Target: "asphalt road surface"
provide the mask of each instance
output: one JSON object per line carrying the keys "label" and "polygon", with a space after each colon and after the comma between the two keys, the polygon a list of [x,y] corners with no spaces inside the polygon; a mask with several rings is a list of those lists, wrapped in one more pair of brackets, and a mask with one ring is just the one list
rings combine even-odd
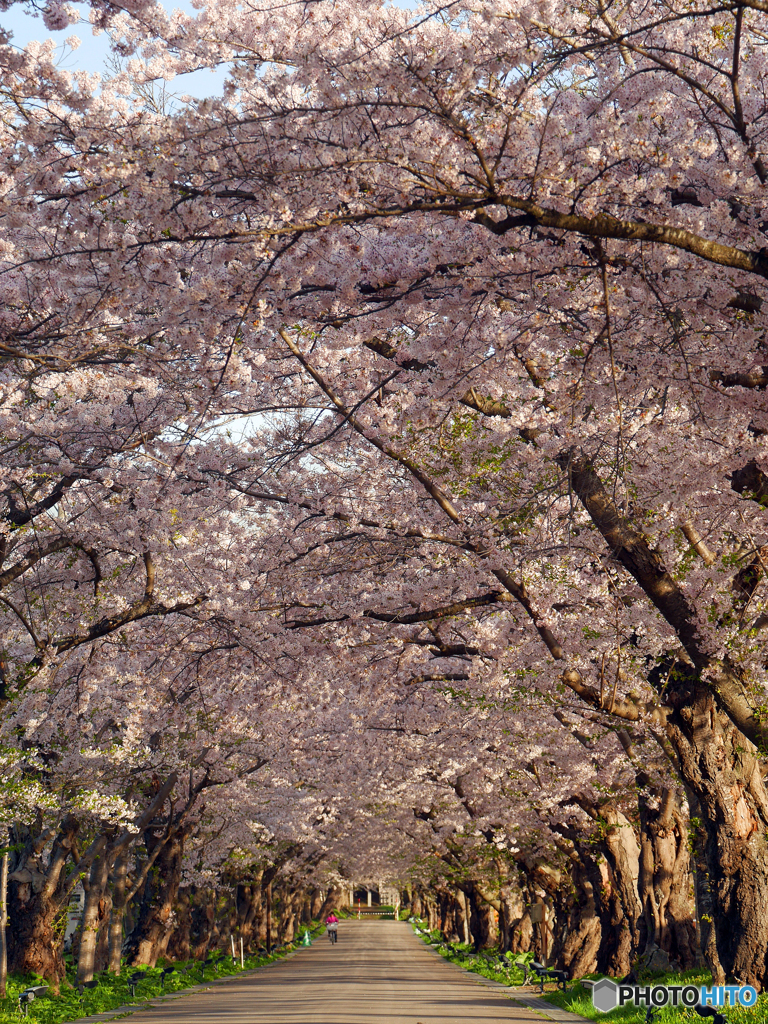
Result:
{"label": "asphalt road surface", "polygon": [[520,1024],[543,1024],[543,1019],[528,1008],[516,1007],[508,998],[430,951],[413,933],[409,924],[385,920],[340,922],[338,943],[332,945],[324,936],[315,940],[312,948],[302,948],[293,956],[246,977],[237,978],[206,991],[193,993],[131,1014],[126,1024],[460,1024],[485,1024],[516,1021]]}

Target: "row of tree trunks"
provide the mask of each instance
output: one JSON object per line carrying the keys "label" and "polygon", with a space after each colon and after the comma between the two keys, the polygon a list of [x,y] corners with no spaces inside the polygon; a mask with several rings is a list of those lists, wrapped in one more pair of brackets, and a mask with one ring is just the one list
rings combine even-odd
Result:
{"label": "row of tree trunks", "polygon": [[187,813],[197,794],[194,790],[180,810],[161,812],[177,779],[171,777],[153,788],[147,809],[136,820],[139,829],[113,830],[95,835],[84,853],[77,847],[82,825],[75,815],[66,815],[57,833],[43,827],[42,818],[30,824],[15,823],[8,837],[8,922],[1,935],[6,942],[8,972],[44,977],[56,991],[64,975],[64,923],[74,886],[81,880],[85,898],[80,922],[70,948],[77,961],[77,983],[84,983],[103,970],[119,973],[122,959],[133,965],[155,966],[161,956],[173,959],[204,958],[213,949],[243,944],[244,953],[295,940],[302,924],[343,906],[346,889],[333,887],[325,893],[315,886],[308,890],[295,879],[278,878],[283,863],[296,853],[295,847],[286,848],[283,858],[265,868],[254,868],[244,881],[226,879],[223,891],[181,885],[184,848],[193,826]]}
{"label": "row of tree trunks", "polygon": [[[692,966],[697,953],[696,931],[688,899],[691,883],[688,819],[676,794],[666,791],[654,794],[646,785],[635,825],[610,800],[598,805],[580,804],[601,827],[594,835],[570,826],[562,829],[567,873],[544,863],[496,864],[497,882],[464,881],[453,887],[415,887],[404,895],[414,914],[426,918],[431,929],[439,928],[446,939],[517,952],[532,949],[542,958],[554,957],[575,977],[593,970],[622,976],[648,951],[682,967]],[[8,931],[11,969],[39,972],[41,956],[34,951],[41,946],[54,963],[51,980],[61,978],[54,926],[68,896],[67,860],[87,869],[86,900],[77,950],[80,981],[107,966],[118,969],[121,947],[131,963],[153,965],[165,954],[173,958],[202,957],[237,933],[246,950],[294,940],[302,922],[345,905],[347,891],[339,885],[326,893],[306,892],[293,880],[278,879],[278,864],[253,872],[247,881],[232,884],[232,895],[180,887],[184,843],[191,826],[173,818],[144,821],[144,859],[131,864],[119,837],[98,836],[84,856],[76,851],[77,821],[66,819],[56,837],[42,829],[16,827],[14,860],[9,877],[9,906],[19,926]],[[530,906],[544,899],[550,908],[547,935],[531,922]],[[707,873],[696,870],[697,889],[713,886],[711,838],[706,832]],[[18,953],[24,946],[23,927],[32,930],[34,942],[26,944],[26,962]],[[130,905],[130,935],[123,944],[123,926]],[[42,914],[41,893],[48,901]]]}
{"label": "row of tree trunks", "polygon": [[[430,928],[438,928],[446,941],[472,944],[475,949],[494,947],[515,953],[532,950],[538,958],[556,963],[574,978],[597,972],[621,978],[642,965],[662,970],[693,968],[701,958],[693,903],[694,877],[687,802],[683,793],[651,784],[638,767],[638,804],[632,819],[610,798],[593,803],[583,797],[572,799],[595,824],[589,828],[580,817],[558,826],[560,866],[543,858],[521,860],[515,865],[495,862],[495,882],[465,881],[453,886],[441,883],[430,889],[415,888],[409,895],[412,913],[428,920]],[[532,923],[531,907],[544,903],[546,926]]]}
{"label": "row of tree trunks", "polygon": [[432,898],[425,896],[419,897],[419,903],[435,928],[439,929],[444,939],[449,942],[471,943],[475,949],[495,947],[499,941],[499,902],[488,897],[480,887],[471,882],[455,889],[439,888],[435,890]]}
{"label": "row of tree trunks", "polygon": [[[164,954],[170,959],[204,959],[215,948],[231,949],[233,938],[237,954],[242,939],[243,953],[248,954],[266,948],[268,942],[279,944],[294,941],[301,925],[318,918],[325,898],[320,890],[305,891],[287,886],[275,886],[273,881],[278,868],[273,866],[266,870],[256,869],[248,881],[232,882],[232,893],[190,886],[180,887],[175,902],[175,924]],[[268,923],[267,914],[270,901],[272,908],[272,920]]]}
{"label": "row of tree trunks", "polygon": [[[139,829],[113,830],[96,835],[83,853],[77,845],[82,823],[72,814],[63,819],[57,833],[43,827],[42,818],[30,824],[16,823],[9,831],[7,926],[3,931],[9,972],[42,977],[56,990],[64,975],[63,947],[65,918],[72,891],[79,879],[86,895],[80,925],[70,947],[77,960],[77,983],[84,983],[107,968],[119,974],[122,958],[132,965],[155,965],[160,957],[201,957],[237,932],[247,950],[293,939],[302,913],[316,911],[323,898],[320,892],[295,894],[286,884],[277,896],[280,913],[273,923],[270,907],[272,883],[280,868],[279,863],[253,873],[248,883],[238,887],[237,896],[217,898],[214,891],[180,888],[185,842],[194,827],[188,813],[203,786],[193,789],[179,809],[161,813],[177,780],[173,775],[153,787],[146,810],[134,820]],[[296,850],[287,849],[286,859]]]}
{"label": "row of tree trunks", "polygon": [[[112,876],[119,880],[120,872],[114,873],[114,866],[138,834],[135,829],[113,830],[95,836],[85,851],[81,852],[78,845],[81,823],[75,815],[69,814],[62,820],[57,833],[43,825],[41,816],[33,823],[15,823],[9,830],[8,918],[7,939],[9,971],[25,975],[34,974],[48,980],[55,992],[64,976],[62,923],[74,887],[81,878],[86,897],[82,923],[75,948],[78,959],[78,981],[91,980],[98,961],[105,967],[110,956],[109,924],[114,901],[109,887]],[[173,790],[178,778],[172,774],[162,783],[158,782],[145,809],[135,820],[139,834],[149,825]],[[118,886],[118,914],[126,907]]]}

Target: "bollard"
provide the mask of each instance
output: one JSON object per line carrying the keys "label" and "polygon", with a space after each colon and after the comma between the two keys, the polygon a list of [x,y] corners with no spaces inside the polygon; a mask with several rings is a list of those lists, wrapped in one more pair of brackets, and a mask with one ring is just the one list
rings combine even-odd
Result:
{"label": "bollard", "polygon": [[312,945],[312,941],[308,929],[305,928],[301,943],[302,946],[307,947]]}

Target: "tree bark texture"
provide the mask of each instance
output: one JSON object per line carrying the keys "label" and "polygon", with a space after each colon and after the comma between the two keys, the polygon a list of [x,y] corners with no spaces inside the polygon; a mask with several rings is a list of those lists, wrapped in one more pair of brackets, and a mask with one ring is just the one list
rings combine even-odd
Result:
{"label": "tree bark texture", "polygon": [[64,964],[60,939],[55,927],[56,919],[68,897],[65,867],[75,845],[79,822],[69,814],[63,820],[48,857],[43,854],[51,836],[50,830],[42,830],[41,823],[31,828],[17,822],[10,830],[11,846],[17,848],[10,853],[8,883],[8,919],[7,937],[9,973],[36,974],[57,988],[64,975]]}
{"label": "tree bark texture", "polygon": [[696,930],[689,899],[692,883],[688,818],[676,793],[665,789],[652,795],[658,797],[658,806],[651,806],[646,792],[642,791],[639,802],[641,851],[639,887],[644,913],[646,936],[644,954],[657,950],[664,955],[655,962],[661,968],[666,968],[664,956],[671,967],[686,970],[696,966]]}
{"label": "tree bark texture", "polygon": [[151,831],[147,833],[147,853],[151,856],[155,842],[163,842],[163,847],[147,876],[135,926],[126,944],[126,957],[132,966],[146,965],[155,966],[157,960],[164,952],[171,935],[171,925],[173,910],[179,890],[185,837],[189,826],[177,829],[169,838],[158,837],[153,840]]}
{"label": "tree bark texture", "polygon": [[[764,749],[768,735],[768,727],[747,681],[727,656],[712,656],[704,617],[689,594],[666,568],[659,553],[651,548],[644,533],[620,513],[587,456],[569,450],[556,460],[568,473],[570,485],[603,537],[612,555],[634,579],[674,631],[684,655],[671,654],[663,696],[667,736],[677,754],[682,781],[697,797],[705,830],[705,877],[712,899],[713,936],[704,937],[704,949],[717,984],[727,976],[762,989],[768,981],[768,920],[763,909],[768,903],[768,796],[759,771],[754,744]],[[731,482],[735,490],[755,490],[754,485],[737,473]],[[593,696],[578,678],[568,682],[589,701]]]}
{"label": "tree bark texture", "polygon": [[101,852],[96,856],[91,866],[81,926],[80,942],[78,951],[77,984],[82,984],[91,980],[94,975],[98,939],[101,923],[104,919],[104,901],[109,873],[109,864],[105,849],[108,840],[103,839]]}
{"label": "tree bark texture", "polygon": [[[718,970],[744,984],[751,984],[760,990],[765,987],[768,973],[768,917],[765,912],[768,901],[768,794],[764,785],[755,748],[718,707],[714,694],[702,686],[694,685],[688,701],[678,707],[668,727],[668,735],[677,752],[685,779],[699,801],[705,833],[705,862],[708,887],[712,896],[716,983],[724,981]],[[703,951],[707,956],[709,942]]]}
{"label": "tree bark texture", "polygon": [[571,847],[565,851],[570,863],[570,875],[571,885],[566,889],[562,885],[558,893],[559,900],[557,922],[563,921],[564,925],[562,938],[555,951],[557,962],[574,980],[596,971],[602,939],[602,926],[599,909],[599,871],[594,863],[584,859]]}
{"label": "tree bark texture", "polygon": [[124,936],[124,926],[127,889],[127,869],[128,865],[127,854],[124,850],[118,857],[114,865],[112,877],[112,905],[109,924],[108,963],[109,970],[116,975],[120,975],[121,967],[122,947]]}

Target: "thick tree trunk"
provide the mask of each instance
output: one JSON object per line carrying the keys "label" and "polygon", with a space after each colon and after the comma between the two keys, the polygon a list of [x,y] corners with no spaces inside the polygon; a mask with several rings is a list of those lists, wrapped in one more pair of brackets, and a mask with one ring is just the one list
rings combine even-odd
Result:
{"label": "thick tree trunk", "polygon": [[249,950],[253,937],[257,914],[258,886],[253,884],[241,883],[237,885],[235,895],[237,919],[237,932],[243,943],[244,949]]}
{"label": "thick tree trunk", "polygon": [[725,974],[719,960],[716,943],[716,933],[714,924],[716,911],[715,904],[715,896],[711,882],[707,860],[707,831],[698,813],[698,825],[693,832],[693,849],[695,872],[695,890],[698,948],[704,965],[708,967],[714,978],[724,978]]}
{"label": "thick tree trunk", "polygon": [[483,918],[484,914],[481,910],[473,887],[470,883],[464,891],[466,905],[468,914],[470,938],[474,951],[477,952],[484,947],[486,935]]}
{"label": "thick tree trunk", "polygon": [[658,807],[650,806],[647,792],[640,797],[641,849],[639,888],[644,911],[646,934],[645,955],[648,965],[664,970],[693,968],[696,961],[696,930],[689,898],[692,880],[689,844],[688,816],[674,791],[665,789],[652,795],[658,798]]}
{"label": "thick tree trunk", "polygon": [[691,699],[677,709],[668,727],[668,735],[677,752],[684,777],[698,799],[706,832],[705,854],[709,885],[712,891],[716,961],[712,964],[716,983],[723,983],[724,975],[762,990],[768,982],[768,876],[768,796],[760,771],[755,748],[718,708],[711,692],[701,686],[694,686]]}
{"label": "thick tree trunk", "polygon": [[456,893],[456,898],[455,905],[456,909],[455,916],[455,928],[460,937],[460,942],[466,944],[470,944],[471,940],[471,935],[469,923],[469,910],[467,900],[464,892],[460,888]]}
{"label": "thick tree trunk", "polygon": [[249,899],[247,911],[242,923],[242,934],[245,950],[251,950],[254,945],[258,946],[260,940],[259,933],[259,926],[262,915],[262,905],[261,872],[257,877],[253,884],[249,886]]}
{"label": "thick tree trunk", "polygon": [[255,939],[258,946],[262,948],[266,947],[267,936],[266,883],[262,881],[257,894],[255,925],[254,923]]}
{"label": "thick tree trunk", "polygon": [[525,911],[521,919],[513,924],[511,931],[512,936],[510,948],[510,951],[516,954],[531,951],[534,941],[534,927],[531,921],[529,912]]}
{"label": "thick tree trunk", "polygon": [[439,910],[439,927],[443,938],[446,942],[453,943],[463,941],[456,929],[457,913],[457,903],[455,897],[450,891],[440,889],[437,894],[437,899]]}
{"label": "thick tree trunk", "polygon": [[510,885],[504,885],[500,894],[500,917],[499,926],[500,930],[499,947],[502,952],[511,951],[515,940],[515,929],[519,926],[524,914],[524,905],[521,893]]}
{"label": "thick tree trunk", "polygon": [[601,813],[609,827],[604,842],[611,871],[610,887],[606,895],[610,909],[610,925],[616,939],[615,950],[609,961],[607,973],[616,976],[628,973],[644,943],[641,931],[642,907],[638,890],[640,849],[632,827],[626,817],[610,803],[601,808]]}
{"label": "thick tree trunk", "polygon": [[600,876],[597,866],[589,863],[572,848],[566,851],[571,864],[572,892],[562,912],[567,924],[561,947],[557,952],[558,961],[574,980],[597,971],[598,960],[602,938],[602,925],[599,913],[599,900],[596,894],[595,880]]}
{"label": "thick tree trunk", "polygon": [[343,908],[346,904],[348,899],[346,891],[342,888],[338,886],[333,885],[329,888],[319,914],[320,919],[323,920],[333,911]]}
{"label": "thick tree trunk", "polygon": [[[186,831],[180,828],[169,838],[157,839],[165,844],[148,875],[135,926],[126,944],[126,958],[132,966],[144,965],[155,966],[159,956],[163,955],[171,934],[171,919],[180,883],[184,843]],[[152,854],[151,840],[148,844],[148,855]]]}
{"label": "thick tree trunk", "polygon": [[112,885],[112,905],[109,924],[108,963],[109,970],[116,975],[120,975],[121,967],[122,947],[124,935],[124,923],[126,903],[127,869],[128,865],[127,852],[123,852],[118,857],[113,868]]}
{"label": "thick tree trunk", "polygon": [[[622,812],[610,801],[597,805],[578,797],[574,801],[599,824],[599,838],[581,833],[576,825],[557,830],[572,840],[590,875],[593,895],[598,895],[601,930],[601,939],[597,957],[597,970],[614,977],[628,974],[644,944],[645,930],[638,884],[640,873],[640,848],[631,824]],[[595,861],[595,854],[601,854],[603,858]]]}
{"label": "thick tree trunk", "polygon": [[220,907],[220,898],[218,890],[215,888],[206,890],[204,892],[210,908],[210,932],[208,942],[207,951],[209,954],[220,947],[222,940],[222,929],[224,924],[219,915]]}
{"label": "thick tree trunk", "polygon": [[205,959],[213,943],[215,928],[215,900],[211,890],[192,886],[190,892],[190,955],[195,959]]}
{"label": "thick tree trunk", "polygon": [[96,948],[94,960],[94,969],[97,974],[106,971],[109,965],[110,953],[109,945],[110,941],[110,928],[112,900],[108,890],[98,905],[98,931]]}
{"label": "thick tree trunk", "polygon": [[280,943],[283,944],[292,942],[295,936],[296,926],[296,919],[297,901],[301,896],[283,889],[281,903],[281,909],[279,925]]}
{"label": "thick tree trunk", "polygon": [[425,895],[424,900],[424,906],[427,916],[427,927],[430,932],[436,932],[439,926],[440,919],[437,910],[437,904],[429,895]]}
{"label": "thick tree trunk", "polygon": [[18,822],[10,830],[11,853],[9,867],[7,900],[9,925],[6,932],[9,973],[35,974],[45,979],[57,990],[59,981],[65,976],[61,936],[55,926],[56,919],[66,901],[65,866],[74,846],[80,822],[68,814],[63,820],[48,857],[43,855],[51,833],[42,829],[41,822],[33,830]]}
{"label": "thick tree trunk", "polygon": [[411,904],[413,916],[419,919],[423,919],[424,915],[424,911],[421,892],[416,888],[414,888]]}
{"label": "thick tree trunk", "polygon": [[299,920],[301,925],[306,927],[310,925],[312,920],[311,908],[312,902],[311,895],[305,895],[302,899],[301,904],[301,908]]}
{"label": "thick tree trunk", "polygon": [[192,958],[191,946],[192,936],[192,887],[186,886],[180,886],[174,906],[175,926],[166,947],[166,956],[172,960],[187,960]]}
{"label": "thick tree trunk", "polygon": [[321,910],[324,900],[324,896],[322,890],[318,889],[314,889],[312,895],[311,900],[310,913],[313,920],[319,919]]}
{"label": "thick tree trunk", "polygon": [[499,940],[499,921],[501,913],[501,905],[499,899],[477,882],[472,884],[470,895],[472,914],[477,921],[476,929],[479,940],[478,948],[486,949],[495,947]]}
{"label": "thick tree trunk", "polygon": [[8,954],[9,972],[23,974],[35,974],[52,983],[57,983],[64,978],[64,963],[60,946],[56,939],[55,920],[59,910],[58,902],[43,894],[33,892],[29,883],[16,877],[9,886],[8,908],[11,925],[9,929]]}
{"label": "thick tree trunk", "polygon": [[81,985],[92,980],[94,973],[98,936],[103,915],[99,913],[102,908],[108,880],[108,860],[103,848],[108,841],[104,838],[102,849],[91,864],[81,927],[80,941],[78,953],[77,984]]}

